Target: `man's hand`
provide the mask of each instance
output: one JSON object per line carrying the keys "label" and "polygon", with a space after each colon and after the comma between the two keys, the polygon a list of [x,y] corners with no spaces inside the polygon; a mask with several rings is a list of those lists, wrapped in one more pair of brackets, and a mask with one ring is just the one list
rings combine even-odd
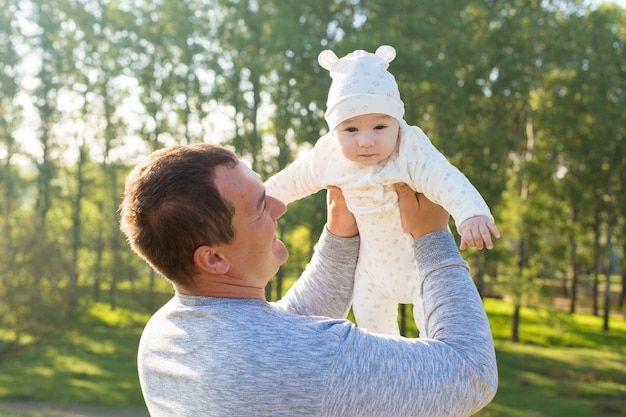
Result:
{"label": "man's hand", "polygon": [[354,216],[348,209],[344,197],[340,188],[336,186],[328,186],[327,199],[327,227],[329,232],[336,236],[343,237],[355,237],[359,232]]}
{"label": "man's hand", "polygon": [[448,231],[449,214],[440,206],[430,201],[422,194],[414,192],[410,187],[403,183],[397,183],[395,186],[398,197],[398,201],[403,229],[412,235],[415,240],[429,233],[439,231]]}
{"label": "man's hand", "polygon": [[468,247],[473,247],[479,250],[483,250],[483,242],[487,249],[493,249],[493,244],[491,234],[498,239],[501,237],[499,230],[489,217],[482,215],[469,218],[459,225],[459,232],[461,235],[461,240],[460,249],[462,250]]}

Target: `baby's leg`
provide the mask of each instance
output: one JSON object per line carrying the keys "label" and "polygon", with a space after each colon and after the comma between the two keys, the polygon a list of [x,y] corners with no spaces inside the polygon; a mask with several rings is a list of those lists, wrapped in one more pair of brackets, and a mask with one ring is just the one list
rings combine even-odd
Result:
{"label": "baby's leg", "polygon": [[372,332],[393,335],[399,335],[398,318],[397,319],[398,303],[381,294],[380,292],[366,276],[355,277],[355,282],[353,306],[353,311],[358,326],[366,329]]}

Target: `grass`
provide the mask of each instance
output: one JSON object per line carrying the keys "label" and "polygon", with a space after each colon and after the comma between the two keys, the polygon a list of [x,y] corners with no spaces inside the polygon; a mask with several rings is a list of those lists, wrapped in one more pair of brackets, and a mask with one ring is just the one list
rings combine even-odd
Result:
{"label": "grass", "polygon": [[476,415],[486,417],[513,417],[600,416],[605,417],[626,415],[626,372],[624,368],[624,355],[619,353],[596,350],[573,348],[554,348],[531,345],[515,344],[508,342],[497,342],[497,353],[500,376],[499,390],[493,403]]}
{"label": "grass", "polygon": [[621,316],[613,315],[610,319],[611,331],[602,332],[602,318],[587,314],[570,315],[556,309],[521,309],[520,343],[509,342],[512,306],[500,300],[486,299],[485,303],[495,340],[500,380],[498,392],[494,401],[476,416],[483,417],[561,417],[569,416],[592,417],[609,417],[626,416],[626,320]]}
{"label": "grass", "polygon": [[[626,417],[626,320],[621,316],[611,316],[611,330],[607,333],[602,331],[602,318],[580,313],[573,316],[553,309],[521,309],[520,343],[509,342],[512,306],[502,300],[486,299],[485,304],[492,326],[499,365],[500,381],[498,392],[493,402],[476,415],[483,417]],[[0,368],[0,402],[50,402],[68,404],[96,405],[124,409],[145,409],[139,387],[136,370],[136,350],[141,330],[148,316],[121,309],[112,311],[105,305],[99,305],[91,310],[81,328],[74,331],[64,344],[57,346],[37,346],[8,359]],[[0,414],[5,417],[51,417],[45,414]]]}
{"label": "grass", "polygon": [[0,368],[0,402],[52,402],[66,404],[80,404],[127,408],[144,408],[136,370],[136,352],[140,333],[148,316],[138,314],[122,309],[111,310],[107,305],[97,304],[86,317],[80,328],[71,331],[65,342],[57,346],[35,346],[7,359]]}
{"label": "grass", "polygon": [[52,417],[45,414],[39,413],[0,413],[0,416],[5,417]]}

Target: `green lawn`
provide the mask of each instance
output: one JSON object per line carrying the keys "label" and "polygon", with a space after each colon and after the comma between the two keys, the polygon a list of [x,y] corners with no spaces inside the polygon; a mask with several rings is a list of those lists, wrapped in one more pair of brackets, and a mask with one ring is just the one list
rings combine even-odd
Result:
{"label": "green lawn", "polygon": [[512,306],[500,300],[486,299],[485,304],[491,323],[496,345],[500,380],[498,392],[493,402],[476,416],[483,417],[607,417],[626,416],[626,321],[623,316],[612,315],[609,322],[611,329],[608,333],[602,331],[602,318],[587,314],[572,315],[553,309],[521,309],[520,343],[509,342]]}
{"label": "green lawn", "polygon": [[136,351],[140,334],[148,315],[141,315],[122,309],[112,311],[105,305],[97,305],[85,319],[80,329],[72,331],[66,341],[59,346],[35,346],[25,350],[18,355],[7,359],[0,368],[0,402],[51,402],[73,404],[84,404],[128,408],[144,408],[136,370]]}
{"label": "green lawn", "polygon": [[[495,401],[477,415],[481,417],[609,417],[626,416],[626,320],[621,316],[611,316],[611,332],[602,332],[602,319],[588,314],[577,314],[573,316],[554,310],[523,309],[520,330],[521,343],[508,342],[512,307],[502,300],[486,299],[485,303],[494,334],[499,366],[500,382]],[[0,368],[0,402],[18,402],[27,401],[98,405],[131,409],[143,409],[143,403],[137,379],[135,357],[139,335],[147,316],[120,309],[113,312],[103,305],[91,311],[81,329],[73,332],[64,345],[55,347],[37,346],[8,359]],[[49,417],[42,414],[0,414],[0,416],[21,417]]]}

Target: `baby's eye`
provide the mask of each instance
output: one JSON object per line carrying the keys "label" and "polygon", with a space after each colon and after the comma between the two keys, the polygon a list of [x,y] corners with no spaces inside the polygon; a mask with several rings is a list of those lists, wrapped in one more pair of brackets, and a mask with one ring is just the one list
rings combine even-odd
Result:
{"label": "baby's eye", "polygon": [[375,130],[381,130],[386,128],[388,126],[384,125],[377,125],[376,127],[375,125]]}
{"label": "baby's eye", "polygon": [[356,132],[359,130],[355,127],[348,127],[344,130],[347,132]]}

